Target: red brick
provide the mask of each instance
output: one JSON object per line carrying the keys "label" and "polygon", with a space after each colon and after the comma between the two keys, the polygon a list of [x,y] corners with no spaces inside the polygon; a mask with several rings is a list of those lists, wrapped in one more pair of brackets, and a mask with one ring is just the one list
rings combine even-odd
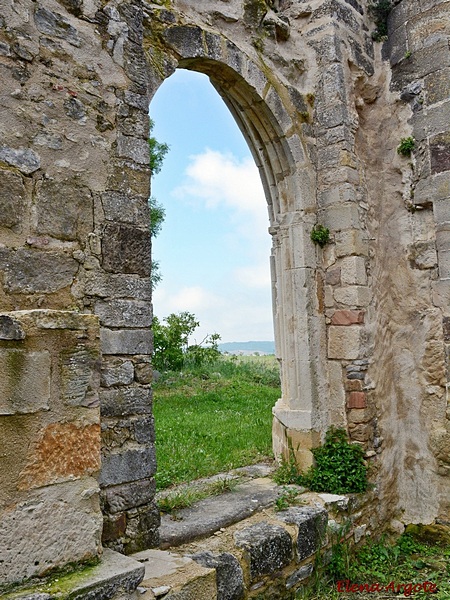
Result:
{"label": "red brick", "polygon": [[367,408],[366,397],[366,393],[361,391],[353,391],[349,393],[347,401],[347,408],[350,409],[356,408],[358,409]]}
{"label": "red brick", "polygon": [[360,324],[364,323],[364,311],[340,310],[336,310],[331,319],[331,325],[340,325],[344,326],[356,324]]}

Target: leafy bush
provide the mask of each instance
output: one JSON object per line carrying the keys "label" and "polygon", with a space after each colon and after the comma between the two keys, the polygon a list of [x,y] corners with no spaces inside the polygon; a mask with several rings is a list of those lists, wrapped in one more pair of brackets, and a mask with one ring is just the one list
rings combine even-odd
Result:
{"label": "leafy bush", "polygon": [[153,367],[161,371],[179,371],[187,365],[199,366],[210,363],[217,359],[221,355],[217,345],[220,337],[217,333],[207,337],[201,342],[207,346],[197,345],[189,346],[188,341],[190,336],[200,324],[194,315],[186,311],[177,314],[173,313],[163,319],[164,323],[161,323],[158,317],[154,317],[152,323],[154,339]]}
{"label": "leafy bush", "polygon": [[367,470],[363,458],[363,449],[359,446],[348,442],[345,430],[332,427],[327,432],[324,444],[320,447],[311,450],[316,462],[304,475],[300,475],[297,482],[313,491],[339,494],[364,492],[367,488]]}

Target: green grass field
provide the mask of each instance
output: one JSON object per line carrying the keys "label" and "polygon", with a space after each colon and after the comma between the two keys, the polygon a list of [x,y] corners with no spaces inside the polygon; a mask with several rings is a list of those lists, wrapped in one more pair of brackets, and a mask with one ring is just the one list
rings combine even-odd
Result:
{"label": "green grass field", "polygon": [[280,395],[278,366],[274,357],[225,357],[209,366],[180,373],[166,373],[154,386],[154,407],[158,471],[156,476],[158,489],[250,464],[272,457],[271,440],[272,408]]}

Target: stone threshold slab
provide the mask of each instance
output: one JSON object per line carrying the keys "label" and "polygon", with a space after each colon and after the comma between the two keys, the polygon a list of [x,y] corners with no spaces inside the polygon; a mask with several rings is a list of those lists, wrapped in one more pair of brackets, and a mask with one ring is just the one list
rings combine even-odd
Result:
{"label": "stone threshold slab", "polygon": [[256,512],[273,504],[279,495],[281,488],[269,478],[258,478],[237,486],[234,490],[223,494],[205,499],[191,507],[177,510],[175,516],[167,515],[162,515],[160,530],[160,548],[165,549],[181,545],[203,537],[209,536],[223,528],[243,520],[247,518]]}
{"label": "stone threshold slab", "polygon": [[72,573],[60,575],[56,574],[48,578],[43,579],[42,583],[36,583],[31,587],[0,595],[0,600],[74,600],[78,599],[89,600],[109,600],[119,595],[122,600],[134,598],[135,590],[144,577],[145,569],[143,565],[134,559],[105,548],[100,563],[91,567],[86,567]]}

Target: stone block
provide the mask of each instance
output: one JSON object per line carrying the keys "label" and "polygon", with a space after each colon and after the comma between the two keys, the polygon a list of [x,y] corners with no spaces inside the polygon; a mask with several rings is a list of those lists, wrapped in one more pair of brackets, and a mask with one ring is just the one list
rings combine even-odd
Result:
{"label": "stone block", "polygon": [[372,296],[370,289],[366,286],[359,286],[355,285],[353,286],[347,286],[334,289],[334,297],[336,302],[344,305],[358,307],[367,307],[370,303]]}
{"label": "stone block", "polygon": [[53,485],[31,492],[25,500],[9,506],[7,511],[0,513],[0,541],[1,545],[0,580],[4,583],[11,583],[35,576],[40,576],[52,569],[65,566],[66,564],[93,559],[101,554],[100,540],[103,521],[98,502],[98,483],[92,478],[86,479]]}
{"label": "stone block", "polygon": [[360,424],[349,423],[349,431],[350,439],[354,441],[366,442],[370,439],[372,427],[366,423],[358,423]]}
{"label": "stone block", "polygon": [[447,3],[436,3],[432,11],[424,14],[424,9],[422,6],[422,11],[409,19],[406,25],[410,49],[414,51],[422,51],[429,47],[439,46],[444,43],[448,43],[448,37],[450,33],[450,11]]}
{"label": "stone block", "polygon": [[72,26],[68,20],[59,13],[54,12],[44,8],[38,8],[35,13],[34,18],[35,23],[38,30],[45,35],[66,40],[70,44],[77,47],[81,45],[77,30]]}
{"label": "stone block", "polygon": [[353,408],[348,410],[347,415],[348,422],[352,424],[368,423],[372,417],[372,413],[370,409],[366,407],[367,408]]}
{"label": "stone block", "polygon": [[318,203],[321,208],[333,204],[348,202],[354,202],[356,199],[356,194],[355,187],[349,183],[343,183],[323,190],[318,193]]}
{"label": "stone block", "polygon": [[1,348],[0,353],[0,408],[0,415],[27,414],[49,409],[50,392],[51,357],[49,351],[28,351],[24,349],[9,349]]}
{"label": "stone block", "polygon": [[298,526],[297,544],[296,545],[298,562],[300,562],[311,556],[320,549],[326,540],[326,531],[328,519],[328,514],[326,510],[317,508],[307,507],[292,507],[287,510],[279,513],[278,517],[286,523]]}
{"label": "stone block", "polygon": [[354,204],[346,203],[348,204],[333,205],[319,211],[319,222],[333,232],[350,229],[358,227],[360,223],[359,221],[358,206]]}
{"label": "stone block", "polygon": [[367,285],[367,277],[364,257],[358,256],[350,256],[342,259],[340,263],[342,284],[353,285]]}
{"label": "stone block", "polygon": [[25,339],[26,335],[24,330],[22,326],[19,321],[7,315],[0,315],[0,340],[16,340],[16,341]]}
{"label": "stone block", "polygon": [[388,18],[389,36],[399,27],[407,22],[408,20],[421,12],[421,9],[419,0],[411,0],[406,3],[402,2],[395,5],[390,12]]}
{"label": "stone block", "polygon": [[134,273],[143,277],[148,277],[150,273],[151,262],[150,243],[150,234],[149,229],[142,230],[128,225],[107,224],[104,229],[102,237],[102,241],[103,267],[106,271],[118,273]]}
{"label": "stone block", "polygon": [[143,227],[150,222],[150,212],[147,199],[142,197],[137,197],[114,191],[110,191],[102,194],[101,199],[106,220],[134,224]]}
{"label": "stone block", "polygon": [[229,553],[214,554],[208,551],[193,554],[191,558],[203,566],[209,568],[214,568],[216,572],[217,596],[217,600],[242,600],[245,595],[245,591],[243,573],[242,567],[236,557]]}
{"label": "stone block", "polygon": [[348,396],[347,403],[347,409],[363,409],[367,407],[366,397],[366,393],[361,391],[351,391]]}
{"label": "stone block", "polygon": [[431,173],[434,174],[450,170],[450,132],[448,131],[434,136],[429,140],[431,163]]}
{"label": "stone block", "polygon": [[73,423],[52,423],[42,430],[35,445],[29,453],[28,463],[20,474],[17,486],[19,490],[26,490],[47,485],[58,482],[71,480],[96,474],[100,468],[100,425],[94,424],[84,426]]}
{"label": "stone block", "polygon": [[26,175],[29,175],[36,171],[40,168],[40,156],[34,151],[30,149],[21,147],[16,149],[5,146],[0,146],[0,161],[17,168]]}
{"label": "stone block", "polygon": [[153,501],[156,491],[156,484],[154,479],[148,479],[105,488],[102,492],[102,498],[105,511],[110,514],[120,513],[137,507],[146,505]]}
{"label": "stone block", "polygon": [[36,221],[35,228],[36,233],[40,235],[48,235],[63,240],[73,240],[77,239],[84,240],[88,233],[93,230],[93,201],[91,193],[87,187],[81,186],[78,180],[48,180],[44,179],[37,184],[37,192],[35,198]]}
{"label": "stone block", "polygon": [[[108,189],[118,191],[127,194],[131,194],[148,198],[150,195],[150,170],[149,165],[140,165],[136,163],[130,163],[127,161],[118,159],[113,161],[111,166],[114,168],[107,182]],[[147,102],[146,96],[141,97]],[[128,94],[125,91],[125,96]],[[148,105],[146,110],[148,112]]]}
{"label": "stone block", "polygon": [[[159,536],[160,514],[159,509],[155,502],[150,504],[127,511],[127,527],[125,535],[128,539],[124,544],[124,549],[128,554],[150,548],[159,547]],[[189,591],[185,599],[188,600],[193,597]],[[185,600],[184,596],[181,597]]]}
{"label": "stone block", "polygon": [[341,272],[340,268],[335,268],[330,270],[328,270],[325,275],[325,283],[329,285],[339,285],[341,282]]}
{"label": "stone block", "polygon": [[337,232],[335,236],[336,254],[337,257],[342,257],[352,255],[368,256],[369,249],[368,238],[367,234],[358,228],[352,229],[354,230]]}
{"label": "stone block", "polygon": [[130,159],[139,164],[148,165],[150,160],[149,147],[147,140],[140,138],[124,135],[119,133],[117,139],[117,157]]}
{"label": "stone block", "polygon": [[358,392],[362,390],[363,386],[363,380],[359,379],[349,379],[347,378],[345,382],[345,390],[348,392]]}
{"label": "stone block", "polygon": [[102,353],[106,355],[121,355],[150,354],[152,351],[152,332],[148,329],[124,330],[110,330],[102,327],[100,334]]}
{"label": "stone block", "polygon": [[450,54],[447,42],[443,42],[422,48],[418,51],[414,52],[407,60],[402,60],[393,68],[393,76],[391,82],[391,88],[395,90],[400,90],[413,81],[421,79],[433,72],[444,68],[450,66]]}
{"label": "stone block", "polygon": [[102,365],[101,374],[101,383],[103,387],[110,387],[120,385],[127,385],[133,382],[134,378],[134,364],[129,360],[125,360],[118,358],[109,359],[105,358]]}
{"label": "stone block", "polygon": [[310,563],[301,567],[295,571],[287,578],[286,583],[286,589],[290,589],[295,586],[300,582],[304,580],[309,577],[312,573],[314,569],[313,563]]}
{"label": "stone block", "polygon": [[365,313],[364,311],[340,310],[336,310],[333,315],[331,319],[331,324],[336,325],[345,326],[364,323],[364,319]]}
{"label": "stone block", "polygon": [[450,120],[450,100],[435,106],[430,107],[416,113],[413,122],[413,137],[419,142],[434,135],[448,131],[448,128]]}
{"label": "stone block", "polygon": [[115,454],[110,454],[102,456],[102,467],[99,480],[102,487],[121,484],[144,479],[148,479],[154,475],[156,471],[156,460],[154,447],[144,448],[128,450]]}
{"label": "stone block", "polygon": [[33,293],[51,293],[71,285],[78,270],[79,265],[73,258],[69,257],[63,252],[19,249],[15,251],[0,248],[0,264],[5,273],[5,289],[10,292],[14,292],[26,294]]}
{"label": "stone block", "polygon": [[362,330],[360,326],[355,325],[345,327],[337,326],[329,326],[328,331],[328,358],[333,359],[340,359],[353,360],[359,358],[362,353]]}
{"label": "stone block", "polygon": [[100,354],[91,348],[86,348],[82,346],[78,346],[71,350],[66,350],[61,353],[61,380],[60,384],[61,388],[61,399],[69,406],[98,406],[98,390],[100,378]]}
{"label": "stone block", "polygon": [[0,204],[1,208],[0,215],[0,226],[8,227],[12,227],[19,224],[22,221],[25,202],[25,188],[21,176],[8,171],[0,170]]}
{"label": "stone block", "polygon": [[121,417],[142,414],[151,414],[152,410],[152,392],[150,388],[142,387],[124,387],[115,389],[104,389],[100,390],[100,404],[102,416],[109,417]]}
{"label": "stone block", "polygon": [[450,86],[450,68],[446,68],[436,71],[435,71],[426,77],[425,80],[426,104],[429,106],[448,99],[448,90]]}
{"label": "stone block", "polygon": [[236,546],[245,550],[244,555],[249,568],[251,581],[258,579],[262,576],[272,574],[288,565],[292,559],[292,550],[293,552],[292,540],[287,531],[282,527],[264,522],[261,522],[236,532],[234,535]]}
{"label": "stone block", "polygon": [[141,384],[150,384],[154,378],[154,374],[152,366],[149,360],[145,361],[143,360],[135,363],[135,377],[137,382]]}
{"label": "stone block", "polygon": [[450,278],[450,250],[447,250],[439,252],[438,261],[439,275],[441,279],[445,279]]}
{"label": "stone block", "polygon": [[436,250],[436,245],[434,239],[429,241],[421,241],[409,246],[409,258],[413,267],[423,270],[426,269],[431,269],[437,266],[438,260]]}
{"label": "stone block", "polygon": [[414,197],[414,202],[425,205],[438,200],[444,200],[450,198],[450,172],[443,172],[421,180],[417,184]]}
{"label": "stone block", "polygon": [[95,302],[94,313],[99,316],[101,325],[108,327],[116,327],[141,328],[150,327],[152,322],[152,310],[151,303],[142,301],[121,299],[117,300],[111,299],[107,301],[102,300]]}
{"label": "stone block", "polygon": [[150,278],[143,278],[136,275],[129,275],[113,274],[95,271],[90,271],[86,272],[85,287],[86,294],[100,297],[123,298],[132,298],[136,300],[151,300],[151,285]]}

